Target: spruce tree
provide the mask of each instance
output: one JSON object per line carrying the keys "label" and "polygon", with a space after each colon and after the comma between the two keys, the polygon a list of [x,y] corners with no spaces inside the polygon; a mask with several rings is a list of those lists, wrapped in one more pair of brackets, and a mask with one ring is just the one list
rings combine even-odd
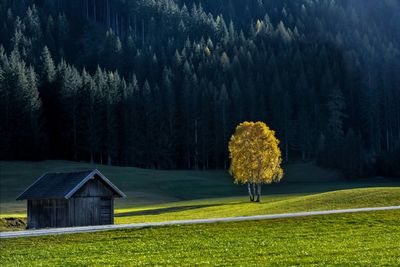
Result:
{"label": "spruce tree", "polygon": [[54,62],[50,53],[50,52],[46,45],[43,49],[42,54],[40,60],[41,60],[40,69],[40,81],[46,86],[51,85],[54,81],[56,77],[56,68],[54,64]]}

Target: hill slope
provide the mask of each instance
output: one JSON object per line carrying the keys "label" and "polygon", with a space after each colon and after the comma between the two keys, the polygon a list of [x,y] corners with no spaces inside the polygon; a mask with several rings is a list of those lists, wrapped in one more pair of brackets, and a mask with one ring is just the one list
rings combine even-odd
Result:
{"label": "hill slope", "polygon": [[[28,186],[44,172],[61,171],[70,171],[97,168],[108,177],[123,191],[127,194],[128,198],[116,202],[118,208],[131,208],[151,204],[159,204],[187,200],[241,196],[246,195],[246,188],[233,184],[233,180],[226,171],[167,171],[149,170],[127,167],[118,167],[62,161],[45,161],[43,162],[0,162],[0,177],[1,213],[13,213],[26,210],[24,202],[16,202],[15,198]],[[342,180],[337,173],[320,168],[311,163],[305,164],[292,164],[284,167],[286,174],[282,183],[263,187],[263,192],[265,196],[284,194],[299,194],[323,192],[341,189],[380,186],[398,186],[399,182],[382,179],[376,179],[353,181]]]}
{"label": "hill slope", "polygon": [[200,200],[194,201],[186,201],[146,207],[129,209],[120,209],[116,211],[116,223],[156,222],[173,220],[196,219],[215,218],[258,215],[275,214],[295,212],[340,209],[371,207],[394,206],[400,206],[400,187],[392,187],[390,188],[371,188],[344,190],[315,194],[297,195],[282,195],[266,196],[261,203],[257,204],[251,203],[245,197]]}

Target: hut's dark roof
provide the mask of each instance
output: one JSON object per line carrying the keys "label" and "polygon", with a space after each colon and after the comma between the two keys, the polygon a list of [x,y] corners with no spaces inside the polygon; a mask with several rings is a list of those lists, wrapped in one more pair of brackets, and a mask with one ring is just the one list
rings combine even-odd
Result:
{"label": "hut's dark roof", "polygon": [[96,175],[98,177],[107,184],[117,197],[125,197],[125,194],[121,191],[114,185],[102,174],[97,170],[88,170],[86,171],[73,172],[65,173],[46,173],[40,177],[29,187],[20,195],[18,196],[17,200],[32,199],[68,199],[78,190],[91,178]]}

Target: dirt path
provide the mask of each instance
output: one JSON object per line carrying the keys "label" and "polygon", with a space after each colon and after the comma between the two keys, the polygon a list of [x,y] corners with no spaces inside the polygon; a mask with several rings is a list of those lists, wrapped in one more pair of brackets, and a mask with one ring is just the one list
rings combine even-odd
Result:
{"label": "dirt path", "polygon": [[386,207],[359,208],[355,209],[331,210],[323,211],[303,212],[281,214],[253,216],[220,218],[208,219],[186,220],[170,221],[162,222],[142,223],[128,224],[112,225],[90,226],[81,227],[59,228],[48,229],[32,230],[9,232],[0,232],[0,238],[11,238],[28,237],[50,235],[66,234],[81,233],[113,230],[118,229],[138,229],[150,227],[156,227],[174,225],[180,225],[201,224],[210,223],[233,222],[259,220],[275,219],[284,218],[301,217],[321,215],[351,213],[375,211],[394,210],[400,210],[400,206],[390,206]]}

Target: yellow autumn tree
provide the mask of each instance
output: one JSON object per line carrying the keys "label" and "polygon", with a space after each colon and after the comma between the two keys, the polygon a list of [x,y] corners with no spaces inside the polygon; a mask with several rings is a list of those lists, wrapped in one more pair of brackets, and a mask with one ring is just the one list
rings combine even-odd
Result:
{"label": "yellow autumn tree", "polygon": [[275,132],[268,127],[264,122],[244,122],[237,126],[236,130],[229,143],[229,149],[231,162],[230,173],[233,176],[236,183],[247,184],[249,196],[251,201],[259,202],[261,197],[261,185],[280,181],[283,176],[283,170],[281,167],[281,152],[278,146],[279,141],[275,136]]}

